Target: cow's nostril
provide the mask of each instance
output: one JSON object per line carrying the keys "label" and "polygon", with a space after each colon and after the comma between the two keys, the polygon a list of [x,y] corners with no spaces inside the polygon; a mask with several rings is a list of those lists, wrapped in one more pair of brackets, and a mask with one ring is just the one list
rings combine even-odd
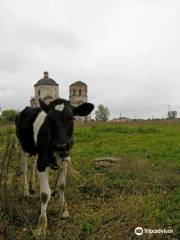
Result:
{"label": "cow's nostril", "polygon": [[56,147],[59,149],[63,149],[62,150],[66,148],[66,144],[62,144],[58,143],[57,145],[56,143]]}

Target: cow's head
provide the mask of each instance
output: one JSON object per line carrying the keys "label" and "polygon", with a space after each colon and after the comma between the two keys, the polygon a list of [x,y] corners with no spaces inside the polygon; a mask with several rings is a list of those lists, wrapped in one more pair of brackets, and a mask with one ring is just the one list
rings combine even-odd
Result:
{"label": "cow's head", "polygon": [[47,113],[46,119],[51,137],[51,143],[53,147],[54,150],[58,152],[65,153],[69,151],[73,144],[73,134],[74,116],[86,116],[91,113],[94,108],[94,105],[90,103],[84,103],[77,107],[72,106],[69,101],[62,99],[56,99],[48,105],[46,104],[41,100],[39,100],[40,105],[43,110]]}

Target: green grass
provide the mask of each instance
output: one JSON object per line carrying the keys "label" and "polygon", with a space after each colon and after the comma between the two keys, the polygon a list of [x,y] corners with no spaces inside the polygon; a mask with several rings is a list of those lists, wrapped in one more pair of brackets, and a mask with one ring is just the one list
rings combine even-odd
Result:
{"label": "green grass", "polygon": [[[90,123],[82,125],[78,124],[75,128],[74,141],[75,142],[72,153],[72,167],[77,173],[69,173],[67,178],[66,199],[71,217],[67,220],[61,220],[58,211],[58,201],[52,198],[48,207],[48,231],[46,239],[81,240],[96,240],[117,239],[121,240],[140,239],[178,239],[180,223],[179,221],[180,217],[179,207],[180,197],[180,122],[167,122],[142,123],[134,122],[132,123],[123,123],[119,124],[105,123],[100,124],[94,123]],[[27,199],[22,198],[22,182],[16,175],[17,180],[16,183],[21,185],[15,193],[15,197],[11,196],[13,206],[13,210],[6,209],[0,213],[0,237],[2,234],[2,239],[24,239],[26,240],[35,239],[32,233],[37,223],[40,208],[38,182],[37,185],[37,194]],[[170,234],[136,237],[133,230],[138,226],[145,227],[151,229],[173,229],[174,233]],[[96,166],[94,160],[98,157],[106,157],[108,156],[118,157],[120,159],[116,165],[111,168],[101,168]],[[7,128],[0,128],[0,136],[1,146],[5,146],[7,142]],[[15,169],[18,163],[18,155],[14,154],[12,168]],[[51,173],[51,186],[53,189],[55,171]]]}

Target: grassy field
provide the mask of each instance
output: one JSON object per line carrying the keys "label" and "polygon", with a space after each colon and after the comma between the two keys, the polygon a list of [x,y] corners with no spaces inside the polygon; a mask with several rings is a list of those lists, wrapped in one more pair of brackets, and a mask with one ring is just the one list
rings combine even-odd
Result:
{"label": "grassy field", "polygon": [[[60,218],[59,211],[58,201],[52,197],[48,207],[48,231],[45,239],[82,240],[106,240],[111,239],[116,240],[153,239],[179,239],[180,231],[180,123],[176,122],[162,123],[164,122],[138,123],[137,122],[116,124],[108,123],[98,124],[94,123],[81,125],[76,125],[74,137],[75,143],[73,148],[71,162],[72,160],[71,169],[67,177],[66,198],[70,215],[69,219],[64,220]],[[0,199],[0,239],[29,240],[36,239],[33,233],[37,223],[40,210],[38,179],[37,180],[37,189],[36,194],[28,198],[23,198],[21,176],[19,173],[19,156],[17,151],[14,147],[14,139],[11,132],[8,127],[0,127],[0,142],[1,146],[0,153],[1,160],[0,181],[1,186]],[[174,233],[168,234],[145,234],[141,236],[136,236],[134,231],[137,226],[149,229],[172,229]],[[96,160],[100,157],[116,157],[117,161],[111,163],[98,164]],[[56,172],[51,171],[51,188],[54,188]],[[3,160],[6,158],[10,159],[8,163]]]}

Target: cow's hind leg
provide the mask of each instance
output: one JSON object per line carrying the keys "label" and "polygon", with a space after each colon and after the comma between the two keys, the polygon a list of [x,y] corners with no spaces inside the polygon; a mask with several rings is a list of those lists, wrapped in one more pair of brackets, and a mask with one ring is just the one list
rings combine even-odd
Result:
{"label": "cow's hind leg", "polygon": [[37,162],[36,164],[37,160],[36,157],[33,157],[31,167],[31,172],[30,187],[30,193],[33,194],[35,193],[35,178],[36,168]]}
{"label": "cow's hind leg", "polygon": [[47,226],[47,217],[46,212],[48,203],[50,199],[51,193],[50,186],[49,188],[48,175],[48,166],[44,172],[39,172],[38,170],[38,174],[40,182],[40,194],[41,208],[41,212],[38,222],[37,232],[36,230],[35,234],[38,235],[45,235]]}
{"label": "cow's hind leg", "polygon": [[23,185],[24,191],[24,193],[23,193],[25,197],[28,196],[29,196],[29,190],[28,175],[28,160],[27,162],[28,158],[27,154],[20,146],[21,158],[21,165],[23,173],[24,187]]}
{"label": "cow's hind leg", "polygon": [[62,217],[65,218],[69,217],[69,215],[66,202],[65,201],[64,192],[66,184],[66,176],[69,160],[70,162],[70,157],[67,157],[62,160],[60,159],[58,160],[59,170],[57,182],[58,196],[59,196],[60,206],[62,213]]}

